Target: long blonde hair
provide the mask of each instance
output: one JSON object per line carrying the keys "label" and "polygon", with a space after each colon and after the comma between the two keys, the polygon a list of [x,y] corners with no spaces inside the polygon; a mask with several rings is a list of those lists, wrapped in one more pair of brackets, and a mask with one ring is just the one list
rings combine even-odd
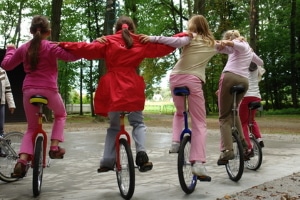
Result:
{"label": "long blonde hair", "polygon": [[193,15],[188,22],[188,30],[189,32],[198,34],[202,36],[202,38],[208,42],[210,46],[213,46],[215,44],[215,40],[213,35],[211,31],[210,30],[209,25],[206,19],[203,15]]}

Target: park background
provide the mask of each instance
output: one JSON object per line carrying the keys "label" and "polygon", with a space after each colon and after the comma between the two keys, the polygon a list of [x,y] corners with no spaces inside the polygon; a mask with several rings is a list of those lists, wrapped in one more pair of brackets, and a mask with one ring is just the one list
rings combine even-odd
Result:
{"label": "park background", "polygon": [[[31,39],[29,31],[30,22],[32,17],[39,14],[48,16],[52,27],[51,41],[84,41],[91,42],[96,38],[104,35],[113,34],[113,27],[116,20],[120,15],[126,15],[132,17],[136,24],[138,32],[150,35],[159,35],[170,36],[185,30],[187,20],[194,14],[201,14],[205,16],[216,39],[221,39],[223,33],[227,30],[238,29],[247,40],[255,52],[264,60],[266,72],[260,84],[264,115],[290,115],[299,116],[300,112],[299,106],[300,46],[300,0],[161,0],[126,0],[122,1],[108,0],[16,0],[0,1],[0,47],[4,52],[7,44],[12,43],[18,46]],[[66,105],[79,105],[78,115],[85,115],[84,108],[86,103],[90,108],[87,112],[90,116],[95,117],[93,107],[93,95],[99,79],[105,72],[105,62],[101,60],[82,60],[73,63],[59,62],[59,88]],[[170,100],[171,95],[167,84],[161,85],[162,80],[167,81],[167,75],[175,64],[179,57],[180,48],[171,54],[162,58],[152,59],[147,59],[140,65],[139,72],[144,78],[146,82],[146,91],[147,99],[144,112],[173,114],[174,109]],[[218,110],[215,92],[217,90],[219,77],[227,59],[227,55],[217,55],[209,62],[206,72],[207,79],[204,88],[207,112],[208,116],[213,116],[217,114]],[[8,115],[8,119],[24,116],[22,108],[22,94],[20,89],[22,80],[22,66],[18,66],[15,71],[8,72],[12,85],[17,107],[14,117]],[[156,95],[161,95],[163,99],[154,101]]]}

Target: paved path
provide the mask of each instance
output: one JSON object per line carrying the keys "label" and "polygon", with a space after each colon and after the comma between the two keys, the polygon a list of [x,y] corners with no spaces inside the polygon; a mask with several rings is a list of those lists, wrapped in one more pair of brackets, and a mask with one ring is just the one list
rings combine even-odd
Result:
{"label": "paved path", "polygon": [[[211,200],[224,197],[227,194],[232,194],[272,180],[286,176],[300,171],[300,144],[299,146],[300,137],[295,136],[265,135],[265,147],[263,150],[264,157],[262,167],[257,171],[252,171],[245,169],[243,176],[239,182],[234,182],[229,179],[224,166],[217,166],[216,162],[219,155],[218,149],[219,143],[219,134],[218,130],[209,130],[207,145],[208,155],[207,169],[212,178],[212,182],[208,183],[198,182],[196,189],[192,194],[187,195],[182,191],[178,181],[176,164],[177,162],[177,155],[168,153],[171,136],[170,129],[156,128],[148,127],[147,144],[149,156],[154,165],[152,172],[141,173],[136,169],[136,185],[133,200],[143,199],[144,200],[162,199],[166,200],[173,199],[194,199]],[[68,150],[63,160],[53,160],[51,167],[44,170],[43,186],[41,195],[37,198],[33,198],[31,185],[32,175],[31,170],[26,178],[17,182],[9,183],[0,182],[0,200],[14,200],[18,199],[23,200],[31,199],[52,200],[89,200],[122,199],[119,193],[115,173],[111,172],[100,174],[96,173],[99,163],[99,158],[102,154],[104,137],[105,137],[105,127],[101,127],[99,131],[91,130],[70,132],[66,132],[66,141],[63,146]]]}

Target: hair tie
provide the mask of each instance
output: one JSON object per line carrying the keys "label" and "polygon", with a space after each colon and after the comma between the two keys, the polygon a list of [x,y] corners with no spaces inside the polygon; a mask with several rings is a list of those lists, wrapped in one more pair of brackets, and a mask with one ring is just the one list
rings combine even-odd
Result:
{"label": "hair tie", "polygon": [[128,25],[126,24],[122,24],[122,29],[128,29]]}

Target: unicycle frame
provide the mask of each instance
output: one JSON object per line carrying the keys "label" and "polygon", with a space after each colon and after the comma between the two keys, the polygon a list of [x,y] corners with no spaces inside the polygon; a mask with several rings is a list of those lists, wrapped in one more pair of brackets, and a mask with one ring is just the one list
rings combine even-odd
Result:
{"label": "unicycle frame", "polygon": [[[33,135],[32,140],[33,144],[36,144],[36,141],[37,137],[41,135],[43,138],[43,168],[45,168],[47,166],[46,161],[47,161],[46,157],[47,143],[48,139],[47,134],[43,129],[42,126],[43,114],[42,109],[43,111],[43,104],[40,104],[39,107],[40,110],[38,114],[38,126],[34,134]],[[33,167],[34,165],[34,159],[32,159],[31,164]]]}
{"label": "unicycle frame", "polygon": [[124,112],[123,111],[120,115],[120,130],[117,135],[116,138],[115,145],[116,143],[116,170],[121,170],[120,159],[120,139],[123,135],[124,136],[128,143],[130,147],[131,145],[131,139],[129,134],[125,129],[125,125],[124,120],[126,113]]}

